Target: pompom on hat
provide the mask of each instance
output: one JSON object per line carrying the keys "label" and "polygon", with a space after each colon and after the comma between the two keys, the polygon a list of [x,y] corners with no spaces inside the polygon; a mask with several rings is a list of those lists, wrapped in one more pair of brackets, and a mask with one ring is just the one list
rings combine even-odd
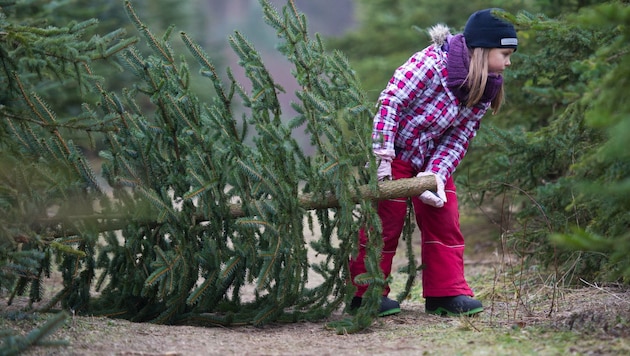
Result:
{"label": "pompom on hat", "polygon": [[512,48],[516,50],[518,43],[516,31],[512,24],[493,15],[492,11],[502,11],[501,9],[491,8],[477,11],[470,16],[467,22],[463,33],[468,47],[473,48],[479,47],[484,48]]}

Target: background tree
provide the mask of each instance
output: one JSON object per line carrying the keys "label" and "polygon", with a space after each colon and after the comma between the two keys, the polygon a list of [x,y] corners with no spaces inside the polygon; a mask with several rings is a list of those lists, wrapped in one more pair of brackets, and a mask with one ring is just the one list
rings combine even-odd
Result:
{"label": "background tree", "polygon": [[[125,22],[133,30],[120,1],[71,0],[67,1],[30,1],[26,2],[6,1],[2,4],[2,33],[3,89],[1,93],[3,119],[1,126],[3,161],[3,205],[7,248],[4,253],[14,252],[15,242],[11,238],[17,234],[15,224],[32,225],[35,216],[46,216],[48,208],[53,213],[61,201],[77,198],[77,192],[84,188],[74,175],[79,173],[96,185],[100,184],[90,161],[94,157],[88,152],[97,148],[103,138],[102,133],[113,128],[110,123],[101,121],[97,114],[86,112],[83,103],[95,103],[101,94],[92,86],[95,82],[99,87],[113,90],[132,85],[128,75],[121,74],[121,67],[109,59],[136,39],[123,39],[126,31],[119,26]],[[16,273],[23,278],[14,292],[21,293],[30,282],[40,283],[30,277],[36,276],[37,262],[46,254],[46,260],[50,261],[50,250],[33,260],[33,250],[26,249],[12,257],[21,259],[22,263],[10,264],[2,270],[7,280],[0,282],[3,288],[9,288]],[[91,212],[91,196],[81,203],[76,201],[76,211]],[[31,291],[32,300],[39,300],[41,291],[38,283]],[[47,111],[29,122],[33,110]],[[33,241],[27,229],[20,240]],[[25,102],[20,99],[32,94],[34,101]],[[31,133],[25,138],[21,133],[26,129]],[[76,19],[90,19],[83,22]],[[28,150],[40,150],[35,153]]]}
{"label": "background tree", "polygon": [[[469,186],[480,200],[485,194],[507,198],[511,206],[503,206],[504,227],[513,250],[543,265],[555,267],[553,283],[575,283],[583,279],[628,281],[627,261],[605,245],[627,246],[625,231],[628,224],[627,205],[606,188],[617,191],[628,177],[627,156],[617,155],[605,148],[617,143],[601,126],[593,125],[591,117],[603,118],[608,111],[620,115],[628,109],[608,101],[625,82],[611,79],[606,73],[624,73],[627,69],[627,35],[623,33],[620,18],[610,14],[618,11],[623,17],[628,11],[627,4],[612,2],[582,12],[581,16],[569,15],[559,20],[522,17],[520,22],[538,45],[518,57],[520,61],[511,72],[522,89],[516,100],[511,96],[510,107],[498,121],[496,126],[488,125],[475,146],[475,156],[480,160],[467,166],[462,182],[476,182]],[[603,237],[601,245],[572,243],[579,250],[561,249],[549,240],[549,235],[570,233],[575,228]],[[601,121],[623,128],[623,123],[606,118]],[[611,105],[606,111],[599,104],[604,101]],[[613,88],[603,92],[601,88]]]}
{"label": "background tree", "polygon": [[[604,253],[606,257],[601,268],[593,270],[595,277],[630,282],[630,235],[628,231],[630,220],[628,213],[630,206],[626,198],[630,192],[630,156],[625,146],[625,140],[630,132],[630,106],[621,94],[628,84],[630,65],[629,45],[630,39],[630,32],[626,25],[630,19],[630,8],[619,3],[612,3],[592,8],[573,18],[575,22],[594,31],[601,29],[609,29],[610,40],[604,42],[591,58],[575,65],[583,69],[586,77],[591,78],[588,87],[589,91],[581,98],[580,104],[585,107],[584,121],[588,128],[602,133],[601,145],[588,147],[572,167],[573,186],[577,194],[568,207],[582,214],[586,217],[571,224],[571,229],[561,231],[562,235],[554,235],[556,241],[577,251],[587,251],[597,256],[596,252]],[[587,262],[601,260],[592,256]]]}
{"label": "background tree", "polygon": [[[411,30],[413,26],[425,29],[439,22],[446,23],[456,32],[460,32],[468,14],[480,8],[498,6],[520,16],[509,15],[507,19],[515,23],[519,32],[519,49],[513,57],[513,66],[506,73],[507,102],[498,115],[488,115],[465,160],[455,173],[464,200],[478,207],[500,227],[496,237],[502,239],[502,246],[537,263],[559,267],[555,282],[577,282],[576,275],[586,278],[627,278],[628,261],[609,246],[627,246],[627,205],[618,199],[627,179],[627,157],[612,147],[623,147],[604,129],[611,124],[616,134],[625,132],[622,116],[628,112],[626,107],[614,102],[614,93],[623,91],[627,56],[624,17],[628,7],[625,1],[610,1],[598,8],[599,1],[524,2],[520,1],[473,1],[466,4],[450,1],[412,6],[404,1],[392,2],[359,2],[363,14],[358,28],[350,35],[331,41],[331,45],[345,52],[374,101],[395,69],[414,52],[424,47],[426,37]],[[551,234],[575,247],[580,250],[559,250],[548,238]],[[576,228],[581,232],[576,235],[561,235]],[[610,106],[604,110],[598,105],[603,102]]]}
{"label": "background tree", "polygon": [[[69,102],[68,98],[81,96],[91,91],[90,82],[98,82],[99,78],[92,74],[89,65],[97,61],[107,60],[123,48],[133,43],[134,39],[126,39],[123,31],[117,30],[101,36],[89,35],[98,22],[93,20],[69,21],[62,26],[54,26],[35,15],[35,2],[17,4],[13,1],[0,1],[0,61],[2,65],[0,73],[0,171],[0,276],[0,293],[11,293],[9,303],[16,294],[29,293],[30,302],[41,300],[44,280],[50,276],[52,259],[55,255],[62,256],[66,253],[82,253],[47,239],[46,233],[40,230],[37,219],[48,216],[48,209],[63,201],[73,200],[79,206],[92,206],[87,202],[85,184],[77,184],[77,177],[92,179],[93,174],[84,157],[72,142],[60,139],[61,133],[79,130],[90,135],[94,129],[108,125],[88,117],[72,117],[73,110],[62,110],[62,117],[53,115],[50,103]],[[26,336],[3,332],[3,354],[19,353],[32,344],[59,344],[42,340],[65,322],[68,314],[64,312],[55,316],[50,322]]]}
{"label": "background tree", "polygon": [[[46,254],[41,247],[41,236],[33,231],[34,218],[47,215],[47,209],[58,202],[78,193],[74,175],[94,176],[82,156],[72,156],[78,149],[72,142],[56,141],[62,131],[81,130],[89,135],[94,130],[108,125],[89,117],[70,116],[66,110],[63,117],[54,117],[49,102],[55,102],[58,93],[72,91],[78,96],[91,90],[88,82],[101,80],[89,71],[89,65],[92,61],[105,60],[132,43],[135,39],[125,39],[123,31],[118,30],[103,36],[85,37],[87,32],[96,25],[96,21],[71,22],[64,27],[49,26],[36,19],[30,22],[23,19],[13,22],[3,15],[0,54],[3,66],[1,81],[3,90],[0,95],[2,120],[0,127],[2,158],[2,191],[1,200],[3,227],[2,231],[3,255],[2,262],[9,262],[1,270],[10,276],[16,273],[25,280],[17,289],[20,293],[28,282],[39,283],[36,277],[43,272],[36,267]],[[34,288],[30,296],[37,301],[40,296],[39,288]],[[6,2],[1,8],[14,12],[13,2]],[[23,248],[16,254],[16,243],[23,243],[34,248]],[[2,279],[2,287],[7,288],[6,280]]]}

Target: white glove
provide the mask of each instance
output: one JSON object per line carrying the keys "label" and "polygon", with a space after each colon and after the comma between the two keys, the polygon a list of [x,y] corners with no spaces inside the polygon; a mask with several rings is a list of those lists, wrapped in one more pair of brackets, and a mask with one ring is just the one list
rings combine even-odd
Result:
{"label": "white glove", "polygon": [[417,174],[417,177],[433,176],[436,180],[437,190],[435,192],[428,190],[422,193],[419,197],[422,202],[429,205],[434,207],[439,208],[443,207],[447,200],[444,187],[445,184],[440,177],[435,174],[431,172],[422,172]]}
{"label": "white glove", "polygon": [[379,159],[377,158],[378,167],[377,168],[377,175],[378,181],[388,180],[392,180],[391,165],[391,160],[383,159]]}
{"label": "white glove", "polygon": [[376,157],[376,163],[378,164],[377,171],[377,177],[379,181],[386,180],[392,180],[391,165],[394,156],[394,152],[382,149],[375,149],[374,153]]}

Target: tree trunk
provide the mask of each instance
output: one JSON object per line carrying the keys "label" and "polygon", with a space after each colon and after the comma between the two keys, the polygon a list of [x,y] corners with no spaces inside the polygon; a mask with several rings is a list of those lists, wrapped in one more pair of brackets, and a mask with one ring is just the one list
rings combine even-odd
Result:
{"label": "tree trunk", "polygon": [[[356,203],[362,200],[369,200],[374,201],[397,198],[416,196],[421,194],[427,190],[436,190],[436,179],[432,177],[417,177],[386,181],[382,181],[378,183],[378,190],[373,190],[367,185],[359,186],[356,193],[351,200]],[[323,196],[313,193],[309,193],[298,196],[300,206],[307,210],[330,208],[339,207],[339,199],[331,192],[327,192]],[[230,212],[233,217],[243,217],[244,213],[240,204],[232,204],[230,207]]]}
{"label": "tree trunk", "polygon": [[[354,203],[364,200],[374,201],[397,198],[416,196],[427,190],[436,190],[436,180],[432,177],[418,177],[379,182],[377,189],[373,189],[368,185],[359,186],[356,192],[351,198]],[[110,231],[120,229],[129,224],[129,217],[112,215],[108,216],[85,216],[53,217],[38,220],[37,227],[33,227],[34,231],[42,232],[48,230],[51,238],[79,234],[71,227],[72,223],[80,220],[87,224],[95,224],[99,226],[99,231]],[[298,197],[300,206],[306,210],[331,208],[339,206],[339,200],[332,192],[328,192],[323,195],[313,193],[303,194]],[[230,204],[230,215],[236,218],[246,216],[240,204]],[[142,223],[152,225],[158,223],[154,221],[146,221]],[[198,216],[197,221],[203,221],[207,218],[203,216]]]}

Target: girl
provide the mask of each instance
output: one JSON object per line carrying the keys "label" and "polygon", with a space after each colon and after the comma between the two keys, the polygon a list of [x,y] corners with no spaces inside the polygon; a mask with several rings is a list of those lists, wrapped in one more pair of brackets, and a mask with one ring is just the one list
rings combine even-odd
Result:
{"label": "girl", "polygon": [[[496,114],[504,100],[502,71],[511,64],[510,57],[517,47],[517,36],[513,25],[493,15],[497,9],[485,9],[472,14],[466,24],[463,34],[452,35],[444,24],[435,26],[429,30],[433,43],[422,51],[416,53],[396,71],[379,98],[380,107],[373,124],[373,151],[379,162],[377,173],[379,180],[429,176],[436,177],[437,191],[427,191],[412,200],[416,221],[421,233],[422,241],[421,257],[424,268],[422,272],[423,294],[426,312],[443,315],[472,315],[483,311],[482,303],[472,298],[473,294],[465,279],[463,261],[464,239],[460,230],[457,197],[452,175],[468,148],[479,127],[481,119],[489,108]],[[383,248],[380,266],[386,278],[390,275],[393,260],[404,223],[407,206],[404,198],[378,202],[378,213],[382,221],[383,235]],[[359,255],[350,259],[350,272],[353,283],[356,276],[366,272],[364,261],[366,238],[365,231],[359,231]],[[399,302],[388,298],[389,286],[383,292],[379,313],[382,316],[400,313]],[[360,307],[367,286],[356,284],[357,290],[350,306],[351,310]]]}

